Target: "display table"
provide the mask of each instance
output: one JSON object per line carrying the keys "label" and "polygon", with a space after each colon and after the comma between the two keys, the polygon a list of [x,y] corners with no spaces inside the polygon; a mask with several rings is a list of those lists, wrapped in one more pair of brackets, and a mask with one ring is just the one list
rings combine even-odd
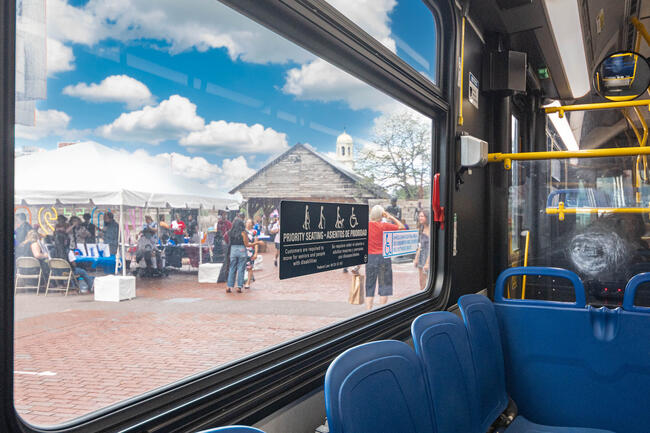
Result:
{"label": "display table", "polygon": [[136,278],[133,276],[123,276],[107,275],[109,276],[97,277],[94,281],[94,300],[97,301],[118,302],[127,299],[132,299],[136,297]]}
{"label": "display table", "polygon": [[[90,263],[92,269],[95,270],[99,267],[107,274],[115,274],[115,266],[116,256],[98,257],[76,256],[74,261],[78,264],[86,263]],[[121,262],[117,268],[121,269]]]}
{"label": "display table", "polygon": [[198,283],[217,283],[220,272],[221,271],[222,263],[204,263],[199,265],[198,276]]}
{"label": "display table", "polygon": [[[182,258],[189,258],[191,266],[195,268],[199,268],[199,244],[183,244],[175,246],[168,245],[164,248],[166,259],[166,265],[179,268],[182,266]],[[204,244],[203,247],[203,260],[208,261],[210,260],[210,247]]]}

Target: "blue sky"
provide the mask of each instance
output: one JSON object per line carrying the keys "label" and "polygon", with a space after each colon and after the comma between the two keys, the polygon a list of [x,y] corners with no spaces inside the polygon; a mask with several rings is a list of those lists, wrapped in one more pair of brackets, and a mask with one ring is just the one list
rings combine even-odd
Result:
{"label": "blue sky", "polygon": [[[189,177],[217,186],[230,186],[248,176],[272,157],[298,142],[309,143],[323,153],[333,152],[337,135],[345,129],[355,140],[357,150],[370,140],[375,119],[405,108],[392,99],[217,2],[163,0],[152,2],[141,0],[83,1],[47,0],[48,65],[47,98],[37,102],[36,127],[17,126],[16,145],[53,149],[59,141],[94,140],[114,148],[164,158],[172,153],[179,170]],[[435,31],[432,16],[423,4],[412,0],[330,0],[334,6],[425,75],[433,77],[435,58]]]}

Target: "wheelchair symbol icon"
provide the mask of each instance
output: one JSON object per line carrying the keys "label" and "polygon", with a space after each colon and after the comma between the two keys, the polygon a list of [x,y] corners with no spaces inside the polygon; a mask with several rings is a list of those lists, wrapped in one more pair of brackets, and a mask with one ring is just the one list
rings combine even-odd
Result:
{"label": "wheelchair symbol icon", "polygon": [[384,249],[384,256],[390,256],[392,253],[392,235],[388,233],[385,234]]}

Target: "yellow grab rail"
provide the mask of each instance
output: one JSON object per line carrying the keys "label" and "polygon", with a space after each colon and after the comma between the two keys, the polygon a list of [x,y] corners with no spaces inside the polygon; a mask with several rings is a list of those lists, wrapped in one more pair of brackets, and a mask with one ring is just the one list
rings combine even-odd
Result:
{"label": "yellow grab rail", "polygon": [[582,158],[614,157],[644,155],[650,155],[650,145],[643,147],[631,147],[598,149],[591,149],[572,151],[557,151],[535,152],[509,153],[492,153],[488,154],[488,163],[503,162],[506,169],[510,169],[512,160],[536,160],[559,159]]}
{"label": "yellow grab rail", "polygon": [[463,73],[464,75],[464,51],[465,33],[465,29],[466,19],[464,15],[462,18],[461,40],[460,67],[459,73],[460,75],[460,95],[459,108],[458,125],[462,126],[464,122],[463,115],[463,106],[464,94],[463,90],[464,80]]}
{"label": "yellow grab rail", "polygon": [[646,106],[650,108],[650,100],[631,100],[633,101],[611,102],[607,102],[587,104],[582,104],[552,107],[545,107],[544,109],[547,114],[558,113],[560,118],[564,117],[564,112],[571,111],[582,111],[606,109],[613,109]]}
{"label": "yellow grab rail", "polygon": [[[622,110],[622,114],[627,121],[634,133],[636,137],[640,147],[644,147],[646,145],[648,137],[648,126],[638,108],[634,106],[634,109],[638,117],[643,128],[643,136],[642,136],[626,110]],[[646,183],[648,178],[647,171],[647,156],[638,155],[635,167],[635,187],[637,190],[635,194],[637,203],[640,202],[640,194],[639,189],[641,185],[641,177]],[[644,166],[643,172],[640,171],[639,166],[640,160],[643,160]]]}
{"label": "yellow grab rail", "polygon": [[[640,34],[645,39],[646,43],[650,46],[650,35],[647,31],[644,25],[635,17],[631,17],[630,20],[631,22],[635,27],[639,35]],[[640,45],[638,42],[635,47],[637,52],[639,51]]]}
{"label": "yellow grab rail", "polygon": [[586,207],[566,208],[563,201],[559,203],[557,208],[549,207],[545,209],[546,214],[551,215],[558,215],[560,221],[564,221],[566,214],[599,214],[603,213],[622,214],[650,214],[650,207],[645,208],[641,207],[624,207],[620,208],[606,207],[592,208],[594,207]]}

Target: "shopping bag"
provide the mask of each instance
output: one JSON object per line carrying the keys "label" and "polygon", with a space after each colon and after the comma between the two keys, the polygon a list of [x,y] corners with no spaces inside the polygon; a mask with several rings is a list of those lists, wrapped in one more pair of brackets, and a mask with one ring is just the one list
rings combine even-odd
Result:
{"label": "shopping bag", "polygon": [[352,282],[350,290],[348,302],[351,304],[359,305],[364,303],[364,281],[365,277],[362,275],[354,274],[352,280]]}

